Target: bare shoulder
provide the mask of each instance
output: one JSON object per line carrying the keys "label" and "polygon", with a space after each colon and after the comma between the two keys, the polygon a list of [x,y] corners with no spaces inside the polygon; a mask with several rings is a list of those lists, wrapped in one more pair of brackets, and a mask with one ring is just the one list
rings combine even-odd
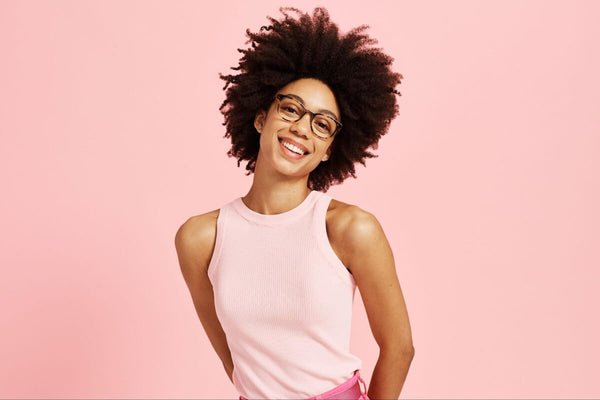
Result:
{"label": "bare shoulder", "polygon": [[373,214],[355,205],[332,199],[329,205],[326,216],[326,224],[327,232],[331,245],[338,257],[349,270],[352,271],[352,264],[353,252],[356,248],[357,243],[368,239],[373,233],[382,228]]}
{"label": "bare shoulder", "polygon": [[342,227],[347,227],[347,224],[353,222],[374,222],[376,219],[373,214],[355,205],[343,202],[332,198],[327,211],[328,224],[330,221],[335,225],[342,225]]}
{"label": "bare shoulder", "polygon": [[216,240],[217,220],[220,210],[216,209],[203,214],[190,217],[180,226],[175,235],[175,244],[181,267],[184,275],[192,270],[196,272],[202,272],[207,270]]}
{"label": "bare shoulder", "polygon": [[344,234],[357,233],[356,230],[368,230],[376,228],[379,224],[375,216],[371,213],[355,205],[332,199],[328,208],[326,218],[327,230],[331,229],[332,233]]}

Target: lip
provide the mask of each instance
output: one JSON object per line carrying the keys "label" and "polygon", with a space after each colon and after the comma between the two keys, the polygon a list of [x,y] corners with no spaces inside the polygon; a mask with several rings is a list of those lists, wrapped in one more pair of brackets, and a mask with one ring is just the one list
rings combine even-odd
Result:
{"label": "lip", "polygon": [[294,152],[290,150],[284,146],[281,140],[278,143],[281,150],[284,156],[289,159],[298,160],[302,159],[307,156],[305,155],[301,155]]}
{"label": "lip", "polygon": [[308,149],[303,145],[299,143],[298,142],[286,137],[279,137],[278,139],[280,142],[284,140],[298,147],[302,150],[303,150],[305,154],[303,155],[306,155],[310,153]]}

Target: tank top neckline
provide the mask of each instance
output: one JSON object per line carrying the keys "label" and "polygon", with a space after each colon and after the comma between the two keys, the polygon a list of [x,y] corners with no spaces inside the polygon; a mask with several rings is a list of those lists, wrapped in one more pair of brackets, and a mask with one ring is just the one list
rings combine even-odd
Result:
{"label": "tank top neckline", "polygon": [[320,192],[315,190],[311,190],[305,199],[297,206],[285,212],[276,214],[265,214],[259,213],[251,209],[243,202],[242,197],[238,197],[233,201],[233,205],[236,211],[245,218],[255,222],[269,225],[272,224],[278,224],[292,221],[306,213],[313,204]]}

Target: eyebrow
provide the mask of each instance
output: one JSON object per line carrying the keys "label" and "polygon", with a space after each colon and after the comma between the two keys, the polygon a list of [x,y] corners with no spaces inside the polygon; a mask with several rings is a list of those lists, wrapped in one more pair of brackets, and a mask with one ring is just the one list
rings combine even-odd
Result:
{"label": "eyebrow", "polygon": [[[329,110],[325,109],[321,109],[317,111],[317,113],[326,114],[330,115],[331,116],[335,119],[339,121],[340,119],[336,114]],[[299,96],[294,94],[288,94],[290,93],[286,94],[286,95],[295,99],[302,103],[304,105],[305,103],[303,99]]]}

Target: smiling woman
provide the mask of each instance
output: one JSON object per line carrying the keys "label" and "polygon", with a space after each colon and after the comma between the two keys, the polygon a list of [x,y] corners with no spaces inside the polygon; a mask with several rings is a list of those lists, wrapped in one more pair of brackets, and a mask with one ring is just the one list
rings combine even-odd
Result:
{"label": "smiling woman", "polygon": [[[215,210],[189,218],[177,231],[175,242],[182,271],[201,322],[226,371],[242,399],[261,398],[398,398],[414,354],[409,321],[390,246],[378,221],[371,213],[326,195],[327,188],[355,175],[354,164],[375,156],[366,150],[375,146],[398,112],[396,87],[402,75],[390,71],[391,57],[369,46],[376,42],[365,34],[364,25],[342,36],[324,8],[317,8],[311,16],[294,9],[282,9],[283,19],[269,18],[271,24],[257,33],[247,32],[253,46],[244,51],[235,75],[225,75],[226,98],[221,108],[232,147],[228,154],[246,162],[246,168],[254,180],[248,193]],[[353,297],[359,287],[374,337],[381,351],[368,391],[359,373],[363,362],[349,350]]]}

